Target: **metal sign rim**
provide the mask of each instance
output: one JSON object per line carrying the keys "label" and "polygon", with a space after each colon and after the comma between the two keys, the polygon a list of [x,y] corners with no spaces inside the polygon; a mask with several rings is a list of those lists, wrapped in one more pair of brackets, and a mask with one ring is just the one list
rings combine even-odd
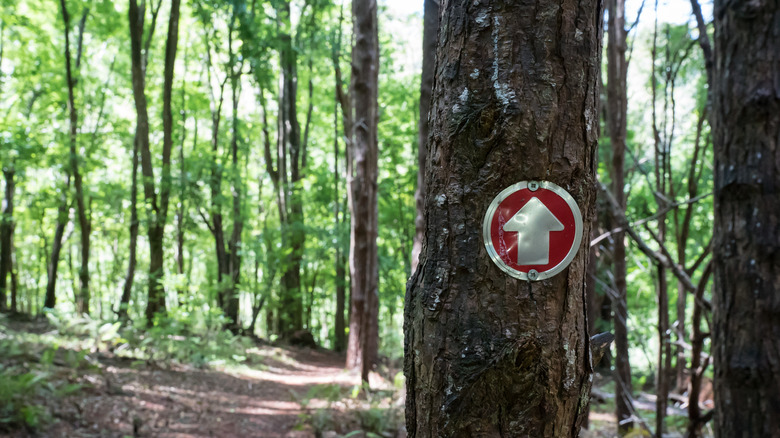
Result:
{"label": "metal sign rim", "polygon": [[549,181],[538,181],[539,187],[552,191],[558,195],[567,203],[573,214],[575,222],[575,233],[573,245],[563,260],[549,270],[538,272],[537,278],[533,280],[529,279],[527,273],[515,270],[506,264],[497,253],[493,245],[490,231],[492,219],[500,203],[512,194],[520,190],[528,188],[529,181],[522,181],[509,186],[501,191],[493,200],[489,206],[483,221],[483,241],[488,254],[494,263],[504,272],[517,279],[529,281],[540,281],[551,277],[561,272],[572,262],[578,251],[582,241],[583,225],[581,212],[574,198],[564,189],[556,184]]}

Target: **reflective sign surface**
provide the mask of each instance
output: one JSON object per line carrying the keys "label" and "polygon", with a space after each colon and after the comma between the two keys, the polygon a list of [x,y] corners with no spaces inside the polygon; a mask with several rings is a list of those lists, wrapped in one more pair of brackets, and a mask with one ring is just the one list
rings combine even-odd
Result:
{"label": "reflective sign surface", "polygon": [[483,237],[486,249],[492,260],[504,271],[513,277],[525,280],[540,280],[551,277],[565,269],[575,256],[582,240],[582,220],[580,211],[574,199],[562,188],[550,182],[524,181],[508,187],[496,196],[488,208],[483,223]]}

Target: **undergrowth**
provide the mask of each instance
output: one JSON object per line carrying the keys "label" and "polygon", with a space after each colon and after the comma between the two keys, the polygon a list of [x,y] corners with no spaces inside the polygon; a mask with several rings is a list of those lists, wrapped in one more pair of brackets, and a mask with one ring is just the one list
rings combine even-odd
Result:
{"label": "undergrowth", "polygon": [[[345,435],[338,435],[344,438],[358,436],[364,436],[368,438],[394,437],[404,423],[403,408],[400,397],[403,385],[402,380],[395,378],[392,386],[384,389],[370,389],[367,385],[345,388],[337,384],[316,385],[303,395],[293,394],[293,398],[302,408],[304,412],[299,415],[298,429],[309,426],[316,437],[323,437],[328,432],[335,432],[338,428]],[[349,418],[346,422],[342,417],[338,422],[334,416],[340,410],[347,412]]]}
{"label": "undergrowth", "polygon": [[252,353],[254,345],[250,339],[233,335],[223,329],[226,320],[220,315],[209,315],[195,323],[188,320],[188,316],[173,313],[166,317],[157,317],[152,327],[146,327],[145,323],[127,324],[116,321],[106,321],[78,315],[47,311],[45,319],[25,321],[21,324],[10,320],[8,316],[0,315],[0,434],[23,428],[33,434],[52,419],[48,405],[65,396],[77,393],[85,385],[81,382],[84,370],[102,373],[98,361],[99,357],[110,355],[132,359],[134,365],[168,367],[179,364],[202,368],[224,364],[250,364],[261,359]]}

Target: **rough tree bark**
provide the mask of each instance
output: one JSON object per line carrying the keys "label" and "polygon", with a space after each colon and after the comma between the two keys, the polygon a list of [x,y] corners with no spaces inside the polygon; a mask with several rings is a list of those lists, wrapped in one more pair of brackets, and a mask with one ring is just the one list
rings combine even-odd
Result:
{"label": "rough tree bark", "polygon": [[715,214],[713,256],[713,305],[714,311],[712,345],[714,359],[715,427],[717,437],[773,437],[780,431],[780,341],[780,215],[780,68],[780,0],[737,2],[716,0],[714,6],[714,64],[712,88],[712,121],[715,162],[714,173]]}
{"label": "rough tree bark", "polygon": [[377,132],[378,110],[377,100],[379,59],[377,11],[377,0],[353,0],[352,6],[354,45],[352,49],[352,71],[350,92],[354,113],[350,159],[353,160],[350,185],[351,195],[350,261],[351,299],[350,327],[347,354],[347,366],[360,369],[362,380],[368,382],[368,374],[376,359],[378,346],[378,253],[376,240],[378,233],[378,200],[377,195],[378,155]]}
{"label": "rough tree bark", "polygon": [[[612,182],[612,193],[620,208],[625,212],[626,204],[624,173],[627,123],[627,114],[626,81],[627,77],[625,11],[625,0],[607,0],[608,15],[607,84],[607,123],[612,149],[612,165],[610,171]],[[616,413],[619,433],[623,434],[632,429],[632,395],[631,372],[628,349],[627,322],[628,315],[626,289],[626,255],[625,232],[621,230],[613,234],[613,271],[616,297],[613,301],[614,306],[615,358],[615,381]]]}
{"label": "rough tree bark", "polygon": [[415,234],[412,249],[411,272],[416,271],[423,242],[425,225],[424,220],[424,206],[426,155],[429,132],[429,115],[431,100],[431,94],[434,81],[434,72],[437,38],[439,27],[440,0],[424,0],[423,46],[423,61],[422,68],[419,106],[418,169],[417,188],[415,194],[416,211],[415,224]]}
{"label": "rough tree bark", "polygon": [[483,215],[494,196],[512,183],[525,180],[549,180],[566,189],[574,197],[585,217],[583,235],[588,237],[595,198],[595,154],[597,142],[602,10],[599,0],[583,0],[565,3],[543,0],[528,8],[509,1],[477,2],[465,0],[443,2],[431,115],[431,130],[426,177],[426,235],[418,269],[409,281],[405,310],[405,373],[407,380],[406,419],[409,437],[466,436],[577,437],[590,393],[591,368],[584,302],[588,239],[584,239],[569,269],[547,280],[529,283],[509,277],[491,261],[481,239]]}

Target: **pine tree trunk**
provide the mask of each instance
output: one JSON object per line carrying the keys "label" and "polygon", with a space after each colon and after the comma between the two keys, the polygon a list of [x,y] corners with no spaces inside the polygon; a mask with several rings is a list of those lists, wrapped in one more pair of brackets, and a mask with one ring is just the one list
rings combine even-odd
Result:
{"label": "pine tree trunk", "polygon": [[714,66],[712,86],[715,214],[713,254],[714,268],[712,349],[714,358],[715,428],[717,437],[777,437],[780,426],[780,249],[780,77],[780,2],[773,0],[746,2],[731,2],[716,0],[714,6]]}
{"label": "pine tree trunk", "polygon": [[416,270],[422,248],[424,236],[424,209],[425,175],[427,148],[426,149],[429,133],[429,115],[432,89],[434,81],[434,73],[437,38],[439,27],[439,0],[424,0],[423,48],[423,63],[422,67],[419,109],[418,168],[417,188],[415,192],[416,213],[415,222],[415,233],[412,250],[412,257],[411,273]]}
{"label": "pine tree trunk", "polygon": [[495,265],[485,250],[482,238],[482,218],[494,196],[513,183],[526,180],[550,180],[572,194],[585,218],[583,236],[589,236],[595,196],[595,154],[597,142],[602,10],[598,0],[586,0],[564,3],[543,0],[529,8],[507,1],[476,3],[470,0],[452,0],[443,4],[430,123],[432,133],[427,157],[426,186],[426,240],[417,270],[410,280],[405,305],[405,374],[407,379],[406,420],[409,437],[467,436],[577,437],[589,397],[591,369],[584,300],[588,239],[583,239],[576,257],[565,271],[544,281],[526,282],[508,276]]}
{"label": "pine tree trunk", "polygon": [[377,94],[379,62],[377,15],[377,5],[375,0],[352,0],[354,46],[352,52],[351,96],[354,119],[352,146],[353,173],[349,189],[352,193],[350,245],[351,310],[347,357],[347,366],[360,369],[362,379],[365,383],[377,357],[378,341],[378,252],[376,243],[378,232],[378,207],[377,188],[378,166],[377,123]]}

